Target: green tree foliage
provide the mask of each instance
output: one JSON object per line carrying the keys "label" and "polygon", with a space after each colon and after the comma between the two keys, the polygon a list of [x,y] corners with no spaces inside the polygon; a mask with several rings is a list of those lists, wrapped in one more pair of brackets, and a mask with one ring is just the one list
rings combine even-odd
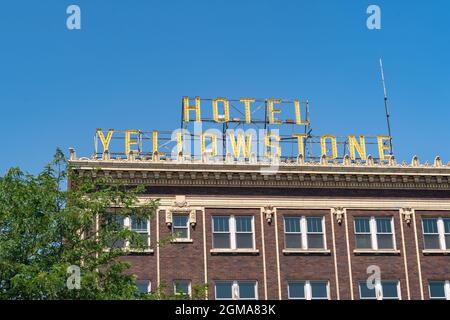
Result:
{"label": "green tree foliage", "polygon": [[[158,200],[150,200],[146,203],[139,203],[137,196],[143,188],[128,188],[109,179],[101,178],[80,177],[70,170],[62,152],[58,150],[52,162],[38,175],[27,174],[16,168],[10,169],[0,180],[0,299],[137,299],[141,298],[170,299],[170,296],[157,294],[162,291],[159,287],[150,295],[141,296],[135,284],[135,277],[126,270],[131,266],[120,257],[127,254],[123,247],[116,246],[127,239],[134,249],[145,250],[147,246],[139,235],[115,222],[117,215],[132,216],[138,220],[152,218],[158,205]],[[70,266],[79,266],[80,284],[78,289],[74,275],[67,272]]]}

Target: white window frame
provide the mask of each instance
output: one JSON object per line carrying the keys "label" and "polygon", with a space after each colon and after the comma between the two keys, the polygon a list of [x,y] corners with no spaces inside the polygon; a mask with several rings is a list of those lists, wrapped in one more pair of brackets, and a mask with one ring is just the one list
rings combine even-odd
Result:
{"label": "white window frame", "polygon": [[[291,280],[293,281],[288,281],[287,290],[288,288],[288,299],[293,300],[330,300],[330,288],[329,281],[327,280]],[[312,290],[311,283],[315,283],[313,282],[319,282],[323,283],[326,282],[326,286],[327,296],[326,298],[312,298]],[[289,286],[290,283],[303,283],[304,285],[304,298],[296,298],[290,297],[290,293]]]}
{"label": "white window frame", "polygon": [[[241,250],[255,250],[256,246],[255,233],[255,224],[254,220],[255,220],[253,215],[216,215],[211,218],[212,224],[212,230],[213,238],[215,233],[230,233],[230,248],[214,248],[214,238],[212,241],[212,249],[218,249]],[[249,232],[236,232],[236,217],[251,217],[252,239],[252,244],[253,244],[252,248],[236,248],[236,235],[239,233],[251,233]],[[229,232],[214,231],[214,217],[228,217],[229,227]]]}
{"label": "white window frame", "polygon": [[[360,284],[363,283],[367,283],[364,281],[359,281],[358,283],[358,287],[360,300],[396,300],[401,300],[401,292],[400,281],[396,280],[376,280],[374,285],[375,287],[375,298],[370,298],[362,297],[361,295]],[[382,286],[384,282],[396,282],[397,292],[397,299],[391,298],[386,298],[384,299],[383,294],[383,288]]]}
{"label": "white window frame", "polygon": [[[186,223],[187,233],[187,238],[179,238],[177,237],[173,240],[176,241],[184,241],[191,240],[190,226],[189,215],[187,214],[180,213],[174,212],[172,215],[172,221],[176,220],[173,218],[176,216],[180,216],[187,217]],[[173,222],[172,224],[171,231],[172,236],[175,236],[174,229],[175,231],[176,227]]]}
{"label": "white window frame", "polygon": [[188,292],[186,294],[190,297],[191,297],[192,291],[191,285],[191,281],[189,280],[174,280],[173,282],[173,286],[174,294],[177,295],[182,295],[181,293],[177,292],[176,284],[179,283],[187,283],[188,285]]}
{"label": "white window frame", "polygon": [[[325,221],[324,216],[301,216],[294,215],[290,216],[284,216],[290,218],[300,218],[300,232],[286,232],[286,223],[283,217],[284,230],[284,234],[301,234],[301,248],[297,248],[300,250],[327,250],[327,246],[325,226]],[[323,238],[323,248],[315,248],[309,249],[308,242],[308,234],[322,234]],[[320,218],[322,226],[322,233],[314,232],[309,232],[307,226],[307,218]],[[290,250],[296,250],[293,248],[287,248]],[[286,236],[285,238],[285,249],[286,247]]]}
{"label": "white window frame", "polygon": [[[258,300],[258,281],[254,280],[217,280],[219,281],[215,281],[214,288],[215,300],[229,300],[231,299],[223,298],[217,298],[217,288],[216,284],[219,283],[232,283],[232,287],[231,288],[232,292],[232,296],[231,300],[254,300]],[[240,298],[239,295],[239,283],[242,282],[249,282],[254,283],[255,297],[254,299],[252,298]]]}
{"label": "white window frame", "polygon": [[[372,216],[368,217],[362,216],[355,216],[353,223],[355,237],[359,234],[369,234],[365,232],[356,232],[356,225],[355,220],[359,218],[363,219],[365,218],[369,218],[369,223],[371,243],[371,250],[397,250],[395,233],[395,229],[394,220],[393,216]],[[390,219],[392,239],[393,243],[393,248],[388,248],[378,249],[378,243],[377,234],[389,234],[387,233],[379,233],[377,229],[376,218],[388,218]],[[355,242],[355,248],[358,250],[370,250],[370,248],[364,249],[366,248],[357,248]]]}
{"label": "white window frame", "polygon": [[[450,281],[448,280],[433,280],[429,281],[428,286],[429,298],[433,300],[450,300]],[[433,298],[431,297],[431,293],[430,282],[440,282],[444,282],[444,292],[445,296],[443,297],[437,298]]]}
{"label": "white window frame", "polygon": [[422,232],[424,236],[427,234],[435,234],[433,233],[426,233],[424,232],[424,228],[423,219],[437,219],[437,228],[439,241],[440,247],[439,249],[429,249],[425,248],[425,239],[423,244],[425,250],[441,250],[445,251],[446,250],[450,250],[450,248],[447,248],[446,245],[445,237],[446,235],[450,235],[450,231],[449,233],[445,233],[445,230],[444,219],[449,219],[446,217],[447,218],[439,217],[427,217],[423,216],[422,219]]}

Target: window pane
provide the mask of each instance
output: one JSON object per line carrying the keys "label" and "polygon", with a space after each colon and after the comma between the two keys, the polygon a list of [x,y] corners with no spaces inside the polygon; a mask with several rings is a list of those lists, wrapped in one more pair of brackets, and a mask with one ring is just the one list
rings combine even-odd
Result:
{"label": "window pane", "polygon": [[182,215],[174,215],[173,218],[173,226],[178,227],[176,226],[182,227],[186,227],[188,222],[188,216]]}
{"label": "window pane", "polygon": [[213,220],[213,227],[214,227],[213,231],[216,232],[229,232],[229,217],[214,217]]}
{"label": "window pane", "polygon": [[236,247],[239,248],[253,248],[253,234],[251,233],[237,233],[236,236]]}
{"label": "window pane", "polygon": [[137,286],[139,291],[141,294],[150,292],[149,291],[150,280],[137,280],[136,282],[136,286]]}
{"label": "window pane", "polygon": [[288,285],[288,298],[291,299],[305,299],[305,293],[304,289],[305,287],[305,283],[303,282],[289,282]]}
{"label": "window pane", "polygon": [[424,243],[425,249],[440,249],[440,245],[439,236],[438,234],[434,235],[430,234],[424,234]]}
{"label": "window pane", "polygon": [[216,282],[215,286],[216,298],[217,299],[232,299],[232,282]]}
{"label": "window pane", "polygon": [[187,239],[188,237],[188,229],[185,227],[182,228],[178,227],[173,227],[173,233],[177,238],[182,239]]}
{"label": "window pane", "polygon": [[235,216],[236,230],[238,232],[252,232],[252,217],[248,216],[237,216],[236,218]]}
{"label": "window pane", "polygon": [[398,299],[398,293],[397,288],[398,282],[394,281],[387,281],[382,283],[383,299]]}
{"label": "window pane", "polygon": [[365,280],[364,282],[360,282],[359,285],[360,295],[361,299],[376,299],[376,295],[375,288],[374,286],[371,290],[367,285],[367,283]]}
{"label": "window pane", "polygon": [[256,283],[254,282],[238,282],[239,290],[239,298],[242,299],[256,299],[255,293]]}
{"label": "window pane", "polygon": [[392,232],[391,227],[391,218],[376,218],[377,232],[378,233],[390,233]]}
{"label": "window pane", "polygon": [[148,227],[148,220],[146,219],[139,219],[131,217],[131,229],[134,231],[146,231],[148,230],[147,225]]}
{"label": "window pane", "polygon": [[310,283],[311,287],[311,298],[314,299],[326,299],[328,298],[327,287],[327,283],[325,282],[312,282]]}
{"label": "window pane", "polygon": [[307,237],[308,244],[308,248],[324,248],[324,243],[323,234],[308,234]]}
{"label": "window pane", "polygon": [[300,217],[284,217],[284,231],[287,232],[300,232]]}
{"label": "window pane", "polygon": [[369,224],[370,219],[368,218],[356,218],[354,219],[355,227],[355,231],[358,233],[370,233],[370,222]]}
{"label": "window pane", "polygon": [[285,234],[285,242],[286,248],[300,249],[302,248],[301,241],[301,234]]}
{"label": "window pane", "polygon": [[438,233],[437,223],[437,219],[435,218],[423,218],[422,221],[423,225],[423,229],[424,233]]}
{"label": "window pane", "polygon": [[450,235],[450,219],[446,218],[444,219],[443,220],[444,225],[445,233],[449,233]]}
{"label": "window pane", "polygon": [[306,219],[307,221],[307,232],[322,232],[322,218],[318,217],[310,217]]}
{"label": "window pane", "polygon": [[393,243],[393,235],[391,234],[378,234],[377,237],[378,249],[392,249],[394,248]]}
{"label": "window pane", "polygon": [[174,285],[175,293],[188,295],[189,293],[189,281],[176,281]]}
{"label": "window pane", "polygon": [[445,299],[445,282],[443,281],[434,281],[429,283],[429,287],[430,297],[432,299]]}
{"label": "window pane", "polygon": [[449,250],[450,248],[450,235],[445,235],[445,237],[446,249]]}
{"label": "window pane", "polygon": [[[149,238],[147,233],[143,233],[141,231],[138,235],[141,240],[140,244],[144,244],[143,245],[148,247],[149,245]],[[137,246],[137,242],[133,242],[129,244],[132,248],[136,248]]]}
{"label": "window pane", "polygon": [[214,234],[213,235],[213,247],[216,248],[230,248],[230,234],[228,233],[216,233]]}
{"label": "window pane", "polygon": [[357,234],[355,235],[356,241],[356,248],[361,249],[370,249],[372,248],[371,241],[371,235],[369,234]]}
{"label": "window pane", "polygon": [[300,232],[300,217],[286,217],[284,218],[285,224],[285,232]]}

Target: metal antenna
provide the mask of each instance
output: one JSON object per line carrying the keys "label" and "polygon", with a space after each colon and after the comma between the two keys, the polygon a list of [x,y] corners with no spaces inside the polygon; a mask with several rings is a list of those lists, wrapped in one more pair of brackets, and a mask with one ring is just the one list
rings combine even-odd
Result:
{"label": "metal antenna", "polygon": [[384,102],[386,117],[388,132],[389,137],[389,141],[390,155],[393,155],[393,150],[392,139],[390,121],[390,115],[388,107],[388,100],[386,87],[385,83],[384,72],[383,68],[382,59],[380,58],[379,60],[381,73],[381,77],[383,86],[384,96]]}

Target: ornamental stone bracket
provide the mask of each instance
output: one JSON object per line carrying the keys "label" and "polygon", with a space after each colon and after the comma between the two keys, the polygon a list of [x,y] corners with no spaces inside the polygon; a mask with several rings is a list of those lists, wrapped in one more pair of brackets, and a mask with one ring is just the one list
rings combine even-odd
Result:
{"label": "ornamental stone bracket", "polygon": [[270,205],[265,206],[262,211],[268,224],[271,224],[274,218],[274,213],[275,215],[276,210],[273,206],[269,204]]}
{"label": "ornamental stone bracket", "polygon": [[413,213],[413,209],[411,208],[401,208],[400,211],[401,216],[405,222],[406,222],[409,226],[412,220]]}
{"label": "ornamental stone bracket", "polygon": [[343,221],[345,212],[345,209],[342,207],[334,207],[336,208],[331,208],[331,211],[332,213],[335,217],[338,224],[341,225]]}
{"label": "ornamental stone bracket", "polygon": [[193,228],[196,224],[196,211],[197,209],[190,206],[186,200],[186,197],[181,195],[177,195],[171,207],[167,208],[165,215],[166,225],[169,227],[171,227],[173,223],[173,215],[174,213],[185,214],[189,216],[189,223]]}

